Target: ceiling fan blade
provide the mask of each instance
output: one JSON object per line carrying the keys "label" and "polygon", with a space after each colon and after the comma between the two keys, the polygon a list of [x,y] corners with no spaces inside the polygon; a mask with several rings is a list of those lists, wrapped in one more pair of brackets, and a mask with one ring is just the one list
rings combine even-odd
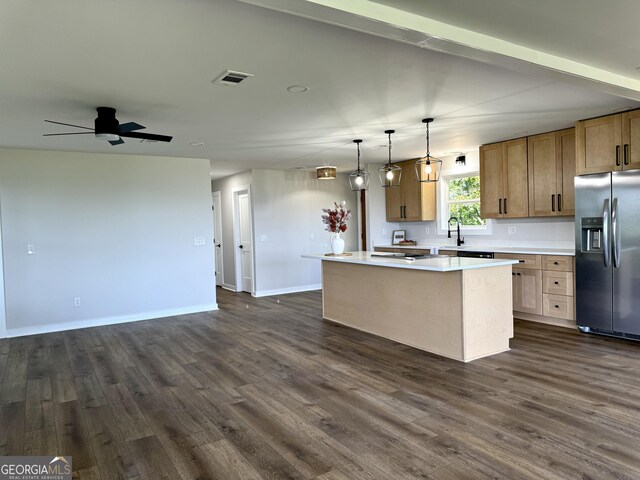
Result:
{"label": "ceiling fan blade", "polygon": [[90,132],[83,132],[65,133],[61,133],[47,134],[43,134],[43,136],[56,136],[75,135],[90,134],[94,134],[94,132],[92,131]]}
{"label": "ceiling fan blade", "polygon": [[130,132],[136,130],[144,129],[147,128],[143,126],[134,122],[129,122],[124,124],[120,124],[118,128],[120,133],[120,134]]}
{"label": "ceiling fan blade", "polygon": [[125,143],[124,140],[120,139],[113,141],[109,141],[109,143],[113,146]]}
{"label": "ceiling fan blade", "polygon": [[43,120],[46,122],[61,125],[73,127],[86,129],[89,130],[94,130],[93,128],[76,125],[59,122],[47,120]]}
{"label": "ceiling fan blade", "polygon": [[131,132],[123,133],[119,134],[123,137],[136,138],[138,139],[149,140],[164,142],[170,142],[173,137],[171,136],[160,135],[147,133]]}

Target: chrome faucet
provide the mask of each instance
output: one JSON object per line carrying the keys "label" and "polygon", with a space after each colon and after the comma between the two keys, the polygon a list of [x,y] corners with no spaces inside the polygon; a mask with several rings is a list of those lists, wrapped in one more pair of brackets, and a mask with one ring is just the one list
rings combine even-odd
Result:
{"label": "chrome faucet", "polygon": [[457,225],[457,238],[456,243],[458,247],[464,244],[464,237],[461,238],[460,233],[460,224],[458,219],[454,216],[453,216],[449,218],[448,223],[448,238],[451,238],[451,231],[450,229],[452,220],[455,220]]}

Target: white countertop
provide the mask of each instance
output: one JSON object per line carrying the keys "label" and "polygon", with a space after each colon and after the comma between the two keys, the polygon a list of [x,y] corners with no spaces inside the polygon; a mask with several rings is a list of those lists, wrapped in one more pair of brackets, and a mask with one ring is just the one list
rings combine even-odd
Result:
{"label": "white countertop", "polygon": [[522,247],[513,247],[482,245],[463,245],[459,247],[455,245],[422,245],[377,245],[373,248],[393,248],[416,249],[423,249],[428,250],[435,246],[439,250],[451,250],[456,251],[460,250],[472,252],[476,251],[481,252],[508,253],[521,254],[539,254],[546,255],[575,256],[575,249],[556,248]]}
{"label": "white countertop", "polygon": [[513,265],[519,262],[515,260],[487,259],[460,257],[445,257],[411,260],[391,256],[387,257],[376,256],[372,257],[370,252],[353,252],[352,256],[328,256],[321,254],[312,254],[302,255],[303,258],[316,259],[324,261],[328,261],[348,263],[397,268],[401,268],[442,272]]}

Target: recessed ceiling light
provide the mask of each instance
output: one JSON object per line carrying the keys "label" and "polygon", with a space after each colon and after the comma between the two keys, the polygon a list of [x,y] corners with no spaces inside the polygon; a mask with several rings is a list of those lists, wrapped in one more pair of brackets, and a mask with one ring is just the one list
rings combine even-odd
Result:
{"label": "recessed ceiling light", "polygon": [[309,91],[310,89],[308,86],[304,85],[292,85],[288,87],[287,86],[287,91],[294,94],[305,93]]}
{"label": "recessed ceiling light", "polygon": [[197,147],[205,146],[205,143],[203,142],[194,142],[189,144],[192,146],[199,146]]}

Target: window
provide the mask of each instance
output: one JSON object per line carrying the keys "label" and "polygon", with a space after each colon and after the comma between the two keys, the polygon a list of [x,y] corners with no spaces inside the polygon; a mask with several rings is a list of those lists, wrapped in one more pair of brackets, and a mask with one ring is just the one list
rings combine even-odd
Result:
{"label": "window", "polygon": [[[442,178],[441,205],[441,230],[447,230],[448,220],[452,217],[456,217],[460,223],[461,228],[469,233],[476,231],[480,234],[486,233],[487,228],[487,224],[486,220],[481,218],[480,213],[480,179],[478,173],[474,172],[461,175],[453,175]],[[456,225],[454,220],[452,226]]]}

